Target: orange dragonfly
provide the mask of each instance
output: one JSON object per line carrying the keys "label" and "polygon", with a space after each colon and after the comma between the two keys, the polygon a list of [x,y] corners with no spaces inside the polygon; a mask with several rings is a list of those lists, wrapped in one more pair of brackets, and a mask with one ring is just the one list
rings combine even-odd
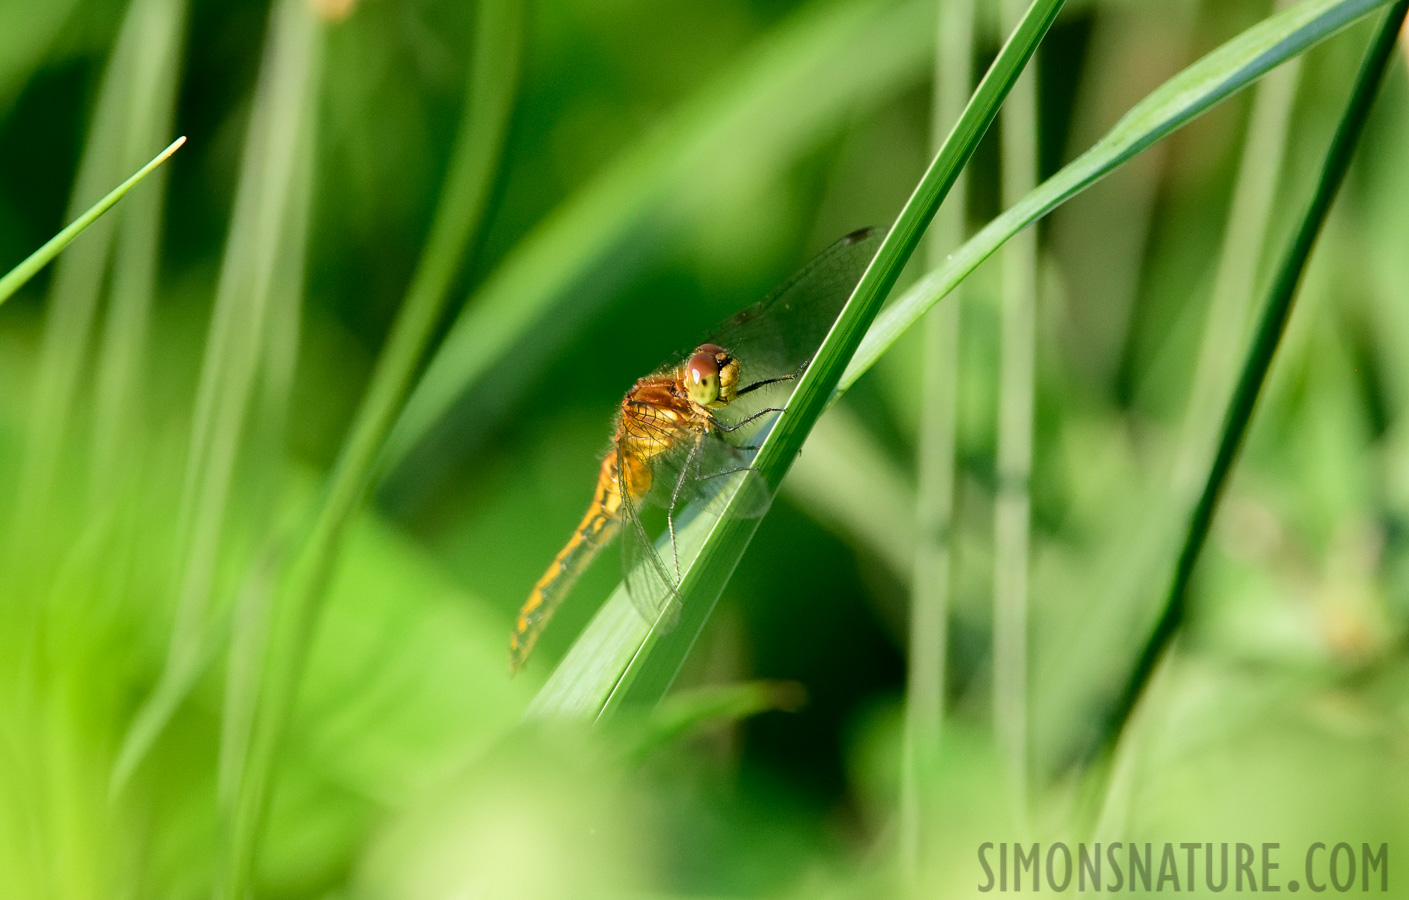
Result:
{"label": "orange dragonfly", "polygon": [[[839,240],[762,301],[732,316],[696,348],[637,381],[618,406],[611,446],[601,464],[595,492],[584,518],[533,588],[516,619],[510,646],[512,672],[522,667],[547,622],[596,553],[623,529],[623,574],[629,598],[647,621],[669,625],[678,613],[679,556],[675,541],[676,512],[685,504],[729,496],[724,490],[731,482],[742,495],[734,504],[736,515],[761,516],[771,499],[763,481],[748,467],[754,452],[790,396],[795,382],[825,337],[879,246],[885,230],[873,228],[855,232]],[[639,513],[646,504],[664,505],[672,560],[668,564],[656,550]]]}

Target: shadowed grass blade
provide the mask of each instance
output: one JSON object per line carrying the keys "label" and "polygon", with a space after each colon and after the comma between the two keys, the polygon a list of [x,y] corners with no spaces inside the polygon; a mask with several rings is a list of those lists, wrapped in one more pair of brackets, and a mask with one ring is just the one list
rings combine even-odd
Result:
{"label": "shadowed grass blade", "polygon": [[[1024,230],[1004,249],[999,374],[997,476],[994,519],[993,658],[993,711],[997,741],[1006,759],[1018,822],[1025,821],[1029,762],[1028,667],[1028,574],[1036,362],[1036,311],[1038,280],[1038,247],[1036,230]],[[1005,204],[1017,204],[1038,182],[1038,102],[1036,60],[1031,73],[1017,84],[1000,117],[1002,195]],[[1012,0],[1004,0],[1005,18],[1021,8]]]}

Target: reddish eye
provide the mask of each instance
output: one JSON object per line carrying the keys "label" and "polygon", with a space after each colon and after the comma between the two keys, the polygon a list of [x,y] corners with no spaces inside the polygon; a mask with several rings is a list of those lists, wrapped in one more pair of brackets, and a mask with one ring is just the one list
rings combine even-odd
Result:
{"label": "reddish eye", "polygon": [[697,403],[704,405],[715,403],[719,399],[720,371],[715,351],[709,348],[702,347],[689,358],[685,368],[685,386],[691,398]]}

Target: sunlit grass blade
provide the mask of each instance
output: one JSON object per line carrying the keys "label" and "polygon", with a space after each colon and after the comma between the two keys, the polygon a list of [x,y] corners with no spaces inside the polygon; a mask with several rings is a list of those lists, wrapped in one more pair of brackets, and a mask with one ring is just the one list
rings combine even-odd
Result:
{"label": "sunlit grass blade", "polygon": [[235,200],[196,397],[177,526],[180,544],[174,569],[175,617],[163,675],[134,717],[114,763],[112,789],[119,789],[142,759],[210,656],[207,644],[213,625],[211,602],[217,588],[216,568],[226,545],[228,511],[255,396],[269,359],[269,329],[280,317],[268,315],[272,303],[298,303],[298,296],[276,295],[289,254],[304,246],[298,229],[306,226],[298,205],[308,196],[296,180],[306,174],[301,146],[313,133],[303,122],[314,113],[321,67],[321,30],[304,2],[284,0],[271,10],[263,70],[246,136]]}
{"label": "sunlit grass blade", "polygon": [[[898,7],[870,0],[853,0],[838,4],[814,4],[772,31],[741,64],[707,85],[599,175],[542,220],[473,294],[419,381],[394,430],[387,452],[389,468],[399,465],[458,399],[532,334],[533,340],[514,354],[512,371],[496,370],[495,392],[502,402],[545,362],[554,347],[587,318],[592,295],[571,294],[567,289],[623,245],[650,218],[663,215],[667,222],[740,179],[759,180],[788,166],[802,152],[855,116],[921,77],[931,46],[932,0],[912,0]],[[574,324],[545,330],[554,315]]]}
{"label": "sunlit grass blade", "polygon": [[1388,12],[1368,49],[1345,111],[1333,137],[1313,193],[1288,248],[1280,260],[1263,305],[1261,316],[1226,414],[1217,452],[1208,472],[1201,495],[1191,515],[1188,528],[1159,619],[1139,655],[1129,679],[1114,705],[1105,735],[1106,749],[1115,744],[1158,664],[1182,626],[1185,616],[1189,583],[1210,528],[1217,505],[1250,425],[1260,393],[1283,335],[1306,265],[1350,166],[1386,70],[1395,50],[1397,37],[1409,11],[1409,0],[1399,0]]}
{"label": "sunlit grass blade", "polygon": [[184,135],[176,140],[133,175],[108,194],[23,261],[0,278],[0,304],[6,300],[59,254],[81,233],[106,212],[185,143]]}
{"label": "sunlit grass blade", "polygon": [[523,46],[523,7],[519,0],[481,0],[475,22],[473,55],[454,154],[427,243],[391,334],[325,489],[312,524],[293,553],[287,573],[268,592],[252,594],[252,617],[268,621],[239,629],[249,637],[245,652],[232,656],[230,717],[239,726],[227,731],[229,747],[222,750],[221,793],[233,804],[222,888],[229,897],[241,897],[251,869],[274,762],[321,606],[324,592],[346,530],[373,477],[378,456],[447,303],[454,276],[476,238],[501,154],[518,85]]}
{"label": "sunlit grass blade", "polygon": [[[782,415],[761,446],[752,468],[775,491],[825,406],[845,366],[939,206],[997,114],[999,106],[1063,4],[1060,0],[1037,0],[1000,53],[878,251],[842,313],[795,388]],[[591,672],[578,669],[579,659],[571,654],[536,699],[532,714],[596,714],[619,705],[653,707],[668,689],[759,522],[728,514],[733,496],[720,516],[698,516],[682,535],[681,621],[667,636],[637,620],[613,637],[613,646],[592,646],[585,661],[592,667]],[[609,607],[625,603],[620,591],[608,602]],[[582,640],[594,639],[596,621]]]}
{"label": "sunlit grass blade", "polygon": [[[904,740],[898,821],[901,864],[907,879],[916,884],[923,864],[923,845],[934,824],[920,791],[938,752],[944,709],[952,568],[952,541],[956,474],[962,296],[956,295],[950,302],[929,311],[923,324],[919,421],[915,455],[916,487],[912,513],[915,531],[910,560],[911,585]],[[932,152],[938,152],[949,130],[959,119],[972,88],[976,37],[974,0],[944,0],[939,7],[931,136]],[[938,266],[948,253],[962,244],[967,231],[968,176],[961,172],[930,228],[926,248],[926,265]],[[837,483],[854,483],[859,480],[838,472]],[[813,436],[819,438],[825,416]]]}
{"label": "sunlit grass blade", "polygon": [[1308,0],[1294,8],[1262,20],[1175,76],[1130,110],[1097,144],[988,224],[940,267],[928,273],[878,317],[838,385],[838,395],[857,382],[904,332],[1011,237],[1073,197],[1134,156],[1277,66],[1389,2],[1385,0]]}

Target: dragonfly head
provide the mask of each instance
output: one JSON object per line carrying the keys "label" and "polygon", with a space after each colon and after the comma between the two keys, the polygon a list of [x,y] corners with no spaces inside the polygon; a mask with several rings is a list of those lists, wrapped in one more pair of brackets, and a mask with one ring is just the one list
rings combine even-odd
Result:
{"label": "dragonfly head", "polygon": [[733,400],[739,377],[739,362],[718,345],[705,344],[696,349],[684,366],[683,378],[687,392],[694,403],[709,408],[719,408]]}

